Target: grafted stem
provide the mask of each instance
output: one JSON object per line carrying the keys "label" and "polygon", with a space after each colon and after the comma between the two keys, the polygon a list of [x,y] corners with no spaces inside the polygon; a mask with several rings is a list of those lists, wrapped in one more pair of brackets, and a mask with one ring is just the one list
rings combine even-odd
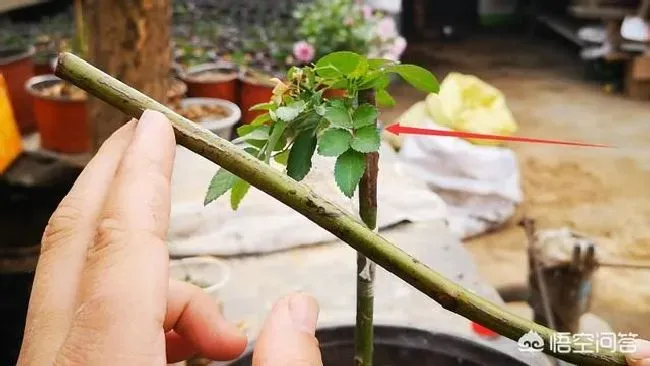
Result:
{"label": "grafted stem", "polygon": [[[356,321],[355,336],[355,366],[372,366],[374,338],[373,332],[374,296],[375,263],[357,251]],[[366,154],[365,169],[359,185],[359,215],[366,226],[371,230],[376,229],[377,205],[377,182],[379,154],[376,152]],[[375,105],[375,99],[374,90],[364,90],[359,93],[359,104],[364,103]]]}

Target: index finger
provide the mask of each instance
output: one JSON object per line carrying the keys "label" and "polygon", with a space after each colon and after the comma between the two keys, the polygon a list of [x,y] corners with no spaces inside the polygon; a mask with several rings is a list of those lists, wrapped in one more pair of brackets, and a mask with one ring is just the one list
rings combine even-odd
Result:
{"label": "index finger", "polygon": [[[162,356],[161,363],[165,361],[163,324],[165,317],[168,280],[168,254],[164,239],[168,224],[170,208],[170,183],[175,147],[173,131],[167,118],[159,112],[145,111],[139,121],[131,144],[126,150],[106,199],[98,225],[96,238],[93,244],[89,247],[79,292],[77,311],[70,330],[66,346],[73,347],[80,345],[93,350],[94,357],[100,354],[105,364],[150,364],[152,359]],[[80,363],[92,362],[90,358]]]}

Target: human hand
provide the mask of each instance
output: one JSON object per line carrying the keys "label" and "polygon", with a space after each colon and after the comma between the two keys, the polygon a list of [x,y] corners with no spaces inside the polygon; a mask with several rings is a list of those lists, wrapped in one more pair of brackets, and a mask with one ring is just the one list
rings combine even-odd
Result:
{"label": "human hand", "polygon": [[[246,337],[220,315],[216,301],[195,286],[169,279],[167,248],[165,242],[170,210],[170,182],[175,150],[174,134],[167,119],[160,113],[146,110],[139,122],[131,121],[109,138],[81,174],[50,220],[43,237],[42,247],[33,285],[19,365],[153,365],[163,365],[197,355],[216,360],[229,360],[238,357],[246,347]],[[299,364],[304,365],[321,365],[320,355],[314,333],[318,310],[315,300],[307,295],[296,294],[280,300],[275,306],[261,333],[255,349],[254,364],[267,366]]]}
{"label": "human hand", "polygon": [[644,340],[637,340],[637,344],[636,351],[633,353],[626,355],[628,365],[633,366],[650,366],[650,341]]}

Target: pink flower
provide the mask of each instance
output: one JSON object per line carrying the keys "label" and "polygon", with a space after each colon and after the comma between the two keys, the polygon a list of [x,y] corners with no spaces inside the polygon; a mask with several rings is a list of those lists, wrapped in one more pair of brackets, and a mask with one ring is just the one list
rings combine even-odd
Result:
{"label": "pink flower", "polygon": [[390,54],[395,56],[396,59],[399,59],[405,50],[407,45],[407,41],[404,37],[398,36],[393,43],[391,47],[389,52]]}
{"label": "pink flower", "polygon": [[299,41],[294,44],[293,49],[293,53],[296,59],[304,63],[308,63],[314,58],[315,54],[315,50],[313,46],[309,43],[305,41]]}
{"label": "pink flower", "polygon": [[364,5],[362,8],[362,10],[363,18],[367,20],[371,18],[372,17],[373,9],[368,5]]}
{"label": "pink flower", "polygon": [[396,24],[393,18],[389,17],[385,17],[377,24],[376,33],[379,38],[383,40],[387,40],[397,36],[398,35],[397,28]]}

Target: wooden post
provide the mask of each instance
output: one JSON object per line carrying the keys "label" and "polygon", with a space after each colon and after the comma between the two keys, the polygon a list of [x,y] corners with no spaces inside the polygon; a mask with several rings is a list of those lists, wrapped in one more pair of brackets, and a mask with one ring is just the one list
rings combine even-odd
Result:
{"label": "wooden post", "polygon": [[[92,63],[116,78],[146,93],[158,101],[165,102],[171,57],[170,47],[171,9],[169,0],[85,0],[84,8],[88,32],[88,56]],[[109,136],[129,119],[125,114],[97,99],[90,97],[88,104],[89,119],[92,125],[93,145],[95,152]]]}
{"label": "wooden post", "polygon": [[[595,244],[588,239],[566,231],[557,231],[550,240],[541,240],[531,220],[524,220],[521,225],[525,227],[529,243],[529,284],[531,291],[529,303],[534,313],[534,321],[539,324],[543,324],[562,332],[579,333],[580,317],[589,310],[592,296],[592,279],[597,266],[595,251]],[[553,246],[552,250],[546,246]]]}

